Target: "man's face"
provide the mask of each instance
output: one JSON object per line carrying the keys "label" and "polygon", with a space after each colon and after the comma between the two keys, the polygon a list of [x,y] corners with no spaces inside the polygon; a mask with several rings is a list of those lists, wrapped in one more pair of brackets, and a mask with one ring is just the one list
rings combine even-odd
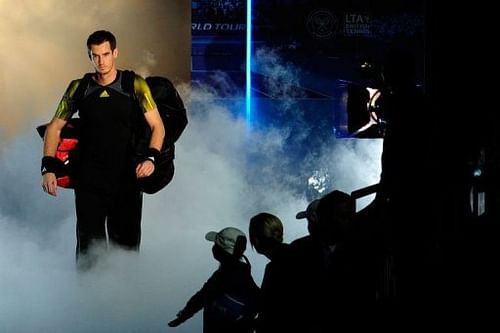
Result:
{"label": "man's face", "polygon": [[118,54],[117,48],[111,51],[111,44],[107,41],[103,43],[98,45],[92,45],[89,51],[89,55],[92,62],[97,72],[101,74],[107,74],[116,69],[116,61]]}

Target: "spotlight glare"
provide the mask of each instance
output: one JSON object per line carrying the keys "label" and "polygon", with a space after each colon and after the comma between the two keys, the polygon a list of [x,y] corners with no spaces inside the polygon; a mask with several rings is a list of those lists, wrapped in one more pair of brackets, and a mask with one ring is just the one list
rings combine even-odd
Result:
{"label": "spotlight glare", "polygon": [[480,177],[482,174],[482,170],[479,168],[475,169],[473,172],[473,176],[476,177]]}
{"label": "spotlight glare", "polygon": [[246,30],[246,116],[247,124],[251,123],[252,104],[251,97],[251,65],[252,61],[251,57],[252,47],[252,0],[247,0]]}

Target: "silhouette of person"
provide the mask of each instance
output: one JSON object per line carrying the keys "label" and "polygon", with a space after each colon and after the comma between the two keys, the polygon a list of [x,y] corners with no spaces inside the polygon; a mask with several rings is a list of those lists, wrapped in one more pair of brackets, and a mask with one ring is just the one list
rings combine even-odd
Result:
{"label": "silhouette of person", "polygon": [[261,287],[261,304],[256,325],[256,333],[275,332],[292,332],[294,329],[293,321],[294,315],[291,306],[295,291],[294,284],[295,275],[293,270],[294,264],[289,245],[283,242],[283,225],[280,219],[274,215],[266,212],[262,212],[250,218],[249,231],[250,242],[253,248],[260,254],[265,256],[270,260],[266,265]]}
{"label": "silhouette of person", "polygon": [[310,332],[331,332],[339,322],[345,319],[344,315],[356,309],[357,313],[361,314],[361,309],[365,310],[370,303],[374,303],[373,275],[369,265],[369,258],[365,252],[365,246],[358,247],[359,243],[356,240],[355,230],[352,225],[355,214],[355,203],[353,198],[346,193],[335,190],[310,203],[305,211],[299,212],[295,217],[299,219],[307,218],[309,234],[293,241],[290,245],[297,254],[298,276],[301,283],[298,288],[297,306],[302,314],[301,321],[297,326],[306,329]]}
{"label": "silhouette of person", "polygon": [[377,285],[378,303],[383,304],[398,304],[403,301],[413,304],[416,300],[424,298],[427,283],[424,276],[426,268],[424,262],[427,258],[432,232],[429,215],[432,171],[430,143],[430,134],[432,130],[427,112],[427,103],[423,91],[416,84],[416,60],[411,51],[402,47],[390,47],[384,58],[381,71],[383,82],[380,96],[377,101],[385,122],[380,181],[375,200],[358,214],[358,219],[363,221],[367,228],[372,228],[374,245],[378,246],[373,251],[377,253]]}
{"label": "silhouette of person", "polygon": [[206,234],[205,238],[214,243],[212,251],[214,258],[221,263],[219,268],[215,271],[198,292],[191,297],[184,308],[178,313],[176,318],[167,324],[171,327],[176,327],[190,318],[203,308],[203,333],[253,333],[253,322],[257,313],[260,290],[253,280],[250,263],[244,254],[247,240],[245,234],[237,228],[227,227],[218,232],[212,231]]}

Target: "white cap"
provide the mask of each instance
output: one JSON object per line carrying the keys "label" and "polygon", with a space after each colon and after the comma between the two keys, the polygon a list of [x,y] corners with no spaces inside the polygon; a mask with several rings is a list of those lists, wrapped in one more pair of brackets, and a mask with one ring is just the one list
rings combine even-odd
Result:
{"label": "white cap", "polygon": [[213,242],[230,254],[232,255],[234,252],[235,246],[239,238],[242,237],[245,239],[245,245],[246,243],[246,236],[244,232],[236,228],[232,227],[226,227],[218,232],[212,231],[208,232],[205,236],[205,239]]}

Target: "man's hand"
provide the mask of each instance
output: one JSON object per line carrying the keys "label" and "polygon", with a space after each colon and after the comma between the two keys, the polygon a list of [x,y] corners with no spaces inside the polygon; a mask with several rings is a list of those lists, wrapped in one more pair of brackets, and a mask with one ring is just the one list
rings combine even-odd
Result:
{"label": "man's hand", "polygon": [[186,311],[182,310],[177,313],[177,318],[169,322],[168,325],[170,327],[177,327],[191,317],[190,315],[186,315]]}
{"label": "man's hand", "polygon": [[154,163],[151,160],[147,159],[137,165],[136,170],[136,174],[137,178],[141,178],[150,176],[154,171],[155,167]]}
{"label": "man's hand", "polygon": [[183,320],[179,317],[177,317],[177,318],[169,322],[168,325],[170,327],[176,327],[180,325],[180,324],[184,322],[184,320]]}
{"label": "man's hand", "polygon": [[57,196],[57,180],[55,174],[56,173],[49,172],[45,173],[42,177],[42,185],[43,191],[53,196]]}
{"label": "man's hand", "polygon": [[154,171],[155,167],[155,162],[158,158],[160,156],[160,152],[158,149],[150,147],[147,151],[146,154],[145,158],[142,162],[137,165],[136,170],[136,174],[137,178],[141,178],[150,176]]}

